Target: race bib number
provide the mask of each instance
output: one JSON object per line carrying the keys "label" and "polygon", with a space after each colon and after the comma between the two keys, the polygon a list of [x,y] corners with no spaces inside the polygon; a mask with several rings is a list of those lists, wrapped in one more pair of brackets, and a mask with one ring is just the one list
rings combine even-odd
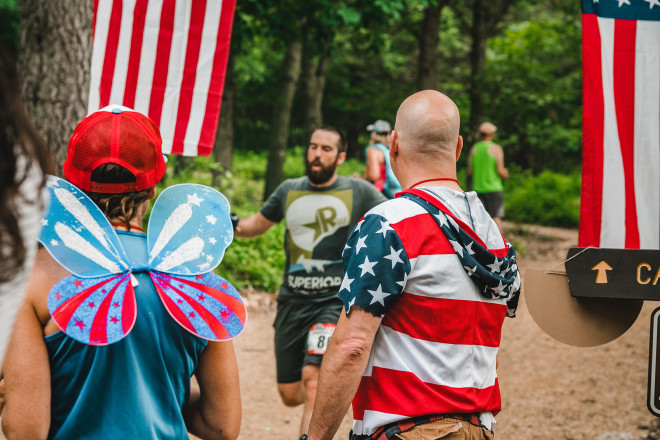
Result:
{"label": "race bib number", "polygon": [[322,355],[325,353],[327,346],[337,324],[325,323],[318,323],[311,327],[308,335],[307,344],[308,354]]}

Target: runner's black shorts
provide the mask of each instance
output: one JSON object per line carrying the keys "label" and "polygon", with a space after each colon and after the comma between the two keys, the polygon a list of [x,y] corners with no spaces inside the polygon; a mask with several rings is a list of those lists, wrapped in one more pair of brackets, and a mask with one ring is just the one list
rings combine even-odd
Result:
{"label": "runner's black shorts", "polygon": [[504,218],[504,207],[503,192],[499,191],[497,192],[481,193],[477,193],[478,197],[481,201],[489,215],[494,218]]}
{"label": "runner's black shorts", "polygon": [[311,327],[319,323],[327,323],[336,324],[343,309],[343,302],[338,298],[332,298],[322,302],[304,302],[286,301],[278,302],[277,311],[274,323],[275,333],[275,351],[278,383],[293,383],[301,380],[302,366],[309,364],[321,365],[322,355],[308,353],[307,340]]}

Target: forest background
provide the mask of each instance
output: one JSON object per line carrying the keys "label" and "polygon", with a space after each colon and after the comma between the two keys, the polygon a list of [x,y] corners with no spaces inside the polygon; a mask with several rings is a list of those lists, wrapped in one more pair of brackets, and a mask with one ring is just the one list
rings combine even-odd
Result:
{"label": "forest background", "polygon": [[[399,104],[410,94],[423,89],[438,89],[452,98],[461,110],[462,133],[469,149],[479,124],[487,119],[500,127],[495,141],[503,146],[511,176],[505,183],[506,219],[512,222],[577,227],[579,216],[582,102],[580,0],[549,0],[538,3],[527,0],[237,0],[230,53],[218,131],[212,158],[170,157],[166,179],[158,188],[185,181],[213,185],[225,194],[240,216],[252,214],[283,179],[304,175],[304,147],[313,128],[325,123],[344,129],[348,139],[348,161],[338,169],[343,176],[364,173],[363,149],[368,140],[367,125],[380,118],[393,122]],[[60,166],[66,154],[67,140],[77,122],[85,116],[89,83],[89,61],[91,54],[91,0],[0,0],[0,39],[15,57],[23,83],[22,94],[27,107]],[[262,237],[252,240],[235,239],[217,271],[240,288],[248,285],[274,292],[281,281],[284,256],[282,245],[284,225],[279,224]],[[459,162],[459,180],[465,182],[466,149]]]}

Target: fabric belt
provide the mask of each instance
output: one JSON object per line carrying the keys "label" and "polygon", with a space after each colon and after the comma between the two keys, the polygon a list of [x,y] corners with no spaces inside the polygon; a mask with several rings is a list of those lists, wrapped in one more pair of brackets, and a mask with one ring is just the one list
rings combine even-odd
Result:
{"label": "fabric belt", "polygon": [[391,440],[395,435],[409,430],[416,426],[444,419],[450,418],[468,422],[476,426],[486,429],[489,429],[480,422],[479,413],[470,413],[466,414],[460,413],[455,414],[450,414],[428,415],[400,420],[380,427],[372,435],[360,435],[354,434],[352,430],[349,436],[350,440]]}

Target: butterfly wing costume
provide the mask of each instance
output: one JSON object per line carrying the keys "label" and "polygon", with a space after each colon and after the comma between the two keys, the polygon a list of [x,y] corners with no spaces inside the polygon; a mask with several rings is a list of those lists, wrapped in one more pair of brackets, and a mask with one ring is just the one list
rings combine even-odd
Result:
{"label": "butterfly wing costume", "polygon": [[108,345],[123,339],[132,329],[136,319],[136,301],[134,287],[138,281],[131,273],[140,271],[148,273],[164,306],[173,319],[184,328],[197,336],[214,341],[231,339],[241,332],[246,322],[246,308],[236,289],[224,279],[212,272],[219,264],[233,238],[233,229],[229,216],[229,204],[224,196],[212,188],[195,184],[174,185],[164,190],[154,204],[147,229],[148,260],[141,263],[131,265],[117,234],[107,218],[89,197],[69,182],[50,175],[47,183],[51,196],[51,207],[42,221],[42,232],[39,240],[59,263],[73,274],[57,283],[48,295],[48,307],[54,321],[65,334],[83,343],[93,345]]}

